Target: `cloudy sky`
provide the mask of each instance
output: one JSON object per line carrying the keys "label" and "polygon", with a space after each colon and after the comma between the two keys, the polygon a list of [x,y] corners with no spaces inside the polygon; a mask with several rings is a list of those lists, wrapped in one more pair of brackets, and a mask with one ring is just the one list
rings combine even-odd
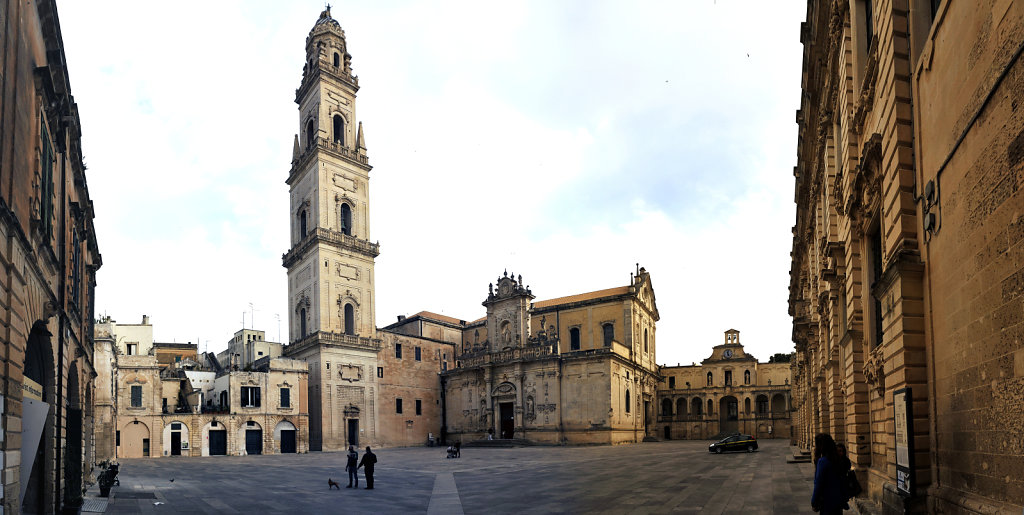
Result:
{"label": "cloudy sky", "polygon": [[[392,1],[337,2],[331,14],[342,23],[361,87],[357,103],[371,161],[371,238],[382,244],[376,266],[377,324],[384,327],[399,315],[429,310],[468,320],[483,316],[487,285],[506,269],[522,276],[540,300],[627,284],[637,262],[652,273],[659,311],[657,362],[671,365],[702,360],[730,327],[740,330],[742,343],[760,359],[791,349],[787,296],[799,85],[803,3],[720,0],[646,1]],[[97,310],[127,324],[150,314],[158,341],[199,342],[200,349],[219,350],[242,324],[267,331],[268,340],[286,334],[286,276],[280,260],[289,245],[287,176],[299,120],[293,93],[300,82],[305,38],[324,5],[318,1],[217,1],[169,2],[63,1],[59,10],[72,87],[82,118],[84,151],[103,264],[98,277]]]}

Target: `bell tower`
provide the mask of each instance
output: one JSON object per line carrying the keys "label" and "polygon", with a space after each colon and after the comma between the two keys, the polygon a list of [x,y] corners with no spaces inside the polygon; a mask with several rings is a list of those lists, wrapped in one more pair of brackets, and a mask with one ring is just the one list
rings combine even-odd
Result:
{"label": "bell tower", "polygon": [[[361,124],[356,117],[356,96],[359,89],[358,77],[353,74],[344,31],[331,15],[329,5],[320,15],[306,39],[302,78],[294,100],[298,104],[299,132],[294,137],[292,162],[287,180],[290,196],[290,249],[283,256],[283,266],[287,269],[289,322],[287,355],[310,362],[310,440],[312,449],[344,449],[348,428],[358,427],[366,443],[373,440],[372,414],[362,409],[372,405],[372,385],[358,385],[348,378],[342,391],[333,372],[344,366],[362,368],[361,378],[373,378],[377,351],[380,347],[375,324],[374,261],[379,252],[378,244],[370,241],[369,166]],[[354,426],[347,419],[351,413],[362,414],[362,423]]]}

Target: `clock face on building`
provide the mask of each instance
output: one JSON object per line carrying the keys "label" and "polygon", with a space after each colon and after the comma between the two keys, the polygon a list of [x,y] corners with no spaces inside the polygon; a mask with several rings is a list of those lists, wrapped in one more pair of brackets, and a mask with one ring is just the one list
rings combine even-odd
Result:
{"label": "clock face on building", "polygon": [[723,357],[727,359],[732,357],[733,356],[733,352],[731,349],[727,349],[723,351]]}

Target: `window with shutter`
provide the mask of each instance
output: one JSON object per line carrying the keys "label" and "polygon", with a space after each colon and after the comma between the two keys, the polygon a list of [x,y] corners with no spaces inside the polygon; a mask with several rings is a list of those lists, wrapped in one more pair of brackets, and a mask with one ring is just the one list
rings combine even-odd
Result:
{"label": "window with shutter", "polygon": [[131,388],[131,407],[142,407],[142,385],[132,385]]}
{"label": "window with shutter", "polygon": [[281,388],[280,393],[281,391],[281,407],[286,408],[290,408],[290,388]]}

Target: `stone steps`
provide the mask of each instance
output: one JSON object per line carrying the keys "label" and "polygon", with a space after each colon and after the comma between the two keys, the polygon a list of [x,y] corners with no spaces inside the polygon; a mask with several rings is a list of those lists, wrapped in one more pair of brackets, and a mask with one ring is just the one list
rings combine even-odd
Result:
{"label": "stone steps", "polygon": [[535,445],[531,441],[524,439],[517,438],[515,439],[497,439],[491,440],[483,439],[466,441],[462,445],[463,448],[479,447],[500,448],[509,448],[531,446]]}
{"label": "stone steps", "polygon": [[787,458],[787,463],[811,463],[812,459],[811,452],[808,450],[799,449],[798,447],[792,447],[792,452]]}

